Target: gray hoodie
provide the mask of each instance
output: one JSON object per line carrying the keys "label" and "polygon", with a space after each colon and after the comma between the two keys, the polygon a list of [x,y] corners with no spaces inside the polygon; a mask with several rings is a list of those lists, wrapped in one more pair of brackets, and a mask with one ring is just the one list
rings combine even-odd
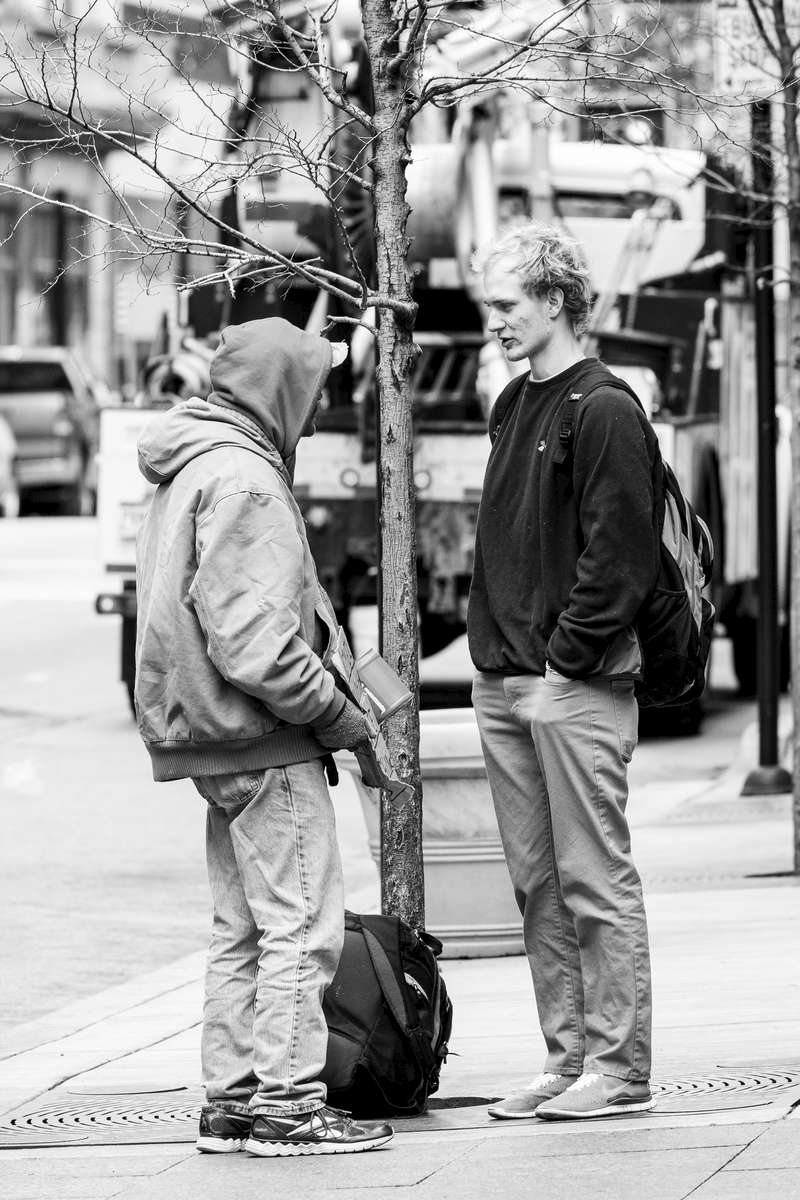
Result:
{"label": "gray hoodie", "polygon": [[137,595],[138,605],[136,705],[139,730],[150,754],[155,780],[245,771],[309,760],[326,754],[312,732],[336,717],[345,700],[322,660],[337,628],[332,609],[318,582],[301,515],[291,491],[290,469],[295,450],[331,368],[330,343],[275,317],[225,329],[211,365],[212,392],[208,400],[192,399],[154,417],[139,440],[139,467],[148,480],[158,485],[137,541]]}

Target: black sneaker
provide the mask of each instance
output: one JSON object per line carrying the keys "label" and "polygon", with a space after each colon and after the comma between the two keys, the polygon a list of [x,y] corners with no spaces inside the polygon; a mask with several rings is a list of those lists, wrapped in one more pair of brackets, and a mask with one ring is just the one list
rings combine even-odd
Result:
{"label": "black sneaker", "polygon": [[393,1127],[384,1123],[357,1123],[346,1113],[332,1107],[323,1107],[310,1113],[281,1117],[262,1114],[255,1116],[249,1138],[245,1144],[245,1150],[254,1155],[265,1157],[323,1154],[354,1153],[374,1149],[387,1143],[394,1135]]}
{"label": "black sneaker", "polygon": [[199,1134],[195,1146],[200,1152],[215,1153],[230,1153],[242,1150],[247,1139],[250,1135],[253,1117],[245,1105],[222,1102],[218,1102],[202,1106],[199,1122]]}

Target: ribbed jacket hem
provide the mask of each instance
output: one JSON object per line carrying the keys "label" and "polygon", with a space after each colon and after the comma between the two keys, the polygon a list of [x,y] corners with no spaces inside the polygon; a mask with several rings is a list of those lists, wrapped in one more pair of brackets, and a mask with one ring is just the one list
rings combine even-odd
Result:
{"label": "ribbed jacket hem", "polygon": [[328,753],[315,738],[310,728],[303,726],[287,726],[256,738],[205,743],[186,741],[163,743],[145,743],[151,757],[154,780],[159,782],[210,775],[229,774],[285,766],[322,757]]}

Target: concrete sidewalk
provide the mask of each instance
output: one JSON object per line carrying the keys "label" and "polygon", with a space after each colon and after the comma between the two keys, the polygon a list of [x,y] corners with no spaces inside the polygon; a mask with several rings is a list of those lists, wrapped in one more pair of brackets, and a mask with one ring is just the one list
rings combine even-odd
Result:
{"label": "concrete sidewalk", "polygon": [[[497,1122],[486,1117],[486,1104],[538,1071],[543,1055],[526,962],[521,957],[447,961],[442,966],[455,1008],[454,1035],[439,1094],[426,1117],[397,1123],[398,1135],[384,1151],[348,1157],[277,1160],[197,1155],[192,1146],[197,1108],[202,955],[194,955],[15,1030],[0,1062],[0,1145],[0,1194],[10,1200],[200,1200],[221,1195],[312,1197],[353,1196],[461,1200],[503,1194],[506,1200],[540,1195],[551,1200],[684,1200],[800,1200],[800,1118],[792,1113],[800,1094],[800,888],[791,871],[791,797],[741,800],[741,760],[717,783],[642,784],[631,778],[635,854],[644,878],[652,942],[655,1007],[654,1081],[660,1100],[654,1113],[608,1121],[571,1123]],[[377,883],[357,805],[346,781],[336,800],[350,907],[367,912],[377,904]]]}

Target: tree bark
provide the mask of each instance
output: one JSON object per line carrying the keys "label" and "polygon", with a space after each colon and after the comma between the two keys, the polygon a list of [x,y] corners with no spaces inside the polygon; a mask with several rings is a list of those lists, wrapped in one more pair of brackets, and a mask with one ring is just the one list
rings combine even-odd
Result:
{"label": "tree bark", "polygon": [[[407,135],[409,117],[403,72],[391,69],[397,53],[396,23],[389,0],[363,0],[362,11],[365,38],[372,68],[375,122],[378,128],[373,161],[377,289],[390,303],[378,313],[378,480],[380,571],[381,652],[418,698],[417,594],[412,409],[412,376],[415,354],[413,331],[415,312],[406,260],[409,243],[407,238],[406,167],[410,157]],[[400,777],[415,789],[412,800],[400,804],[381,797],[381,910],[401,917],[413,927],[424,927],[424,883],[422,853],[422,792],[419,762],[419,725],[417,704],[389,719],[385,730],[393,763]]]}
{"label": "tree bark", "polygon": [[791,447],[792,461],[792,485],[790,515],[790,645],[791,663],[790,668],[793,721],[793,851],[795,872],[800,873],[800,342],[800,146],[797,127],[797,106],[800,88],[793,77],[781,98],[783,109],[783,136],[786,158],[790,255],[790,325],[791,333],[789,358],[790,404],[792,419]]}

